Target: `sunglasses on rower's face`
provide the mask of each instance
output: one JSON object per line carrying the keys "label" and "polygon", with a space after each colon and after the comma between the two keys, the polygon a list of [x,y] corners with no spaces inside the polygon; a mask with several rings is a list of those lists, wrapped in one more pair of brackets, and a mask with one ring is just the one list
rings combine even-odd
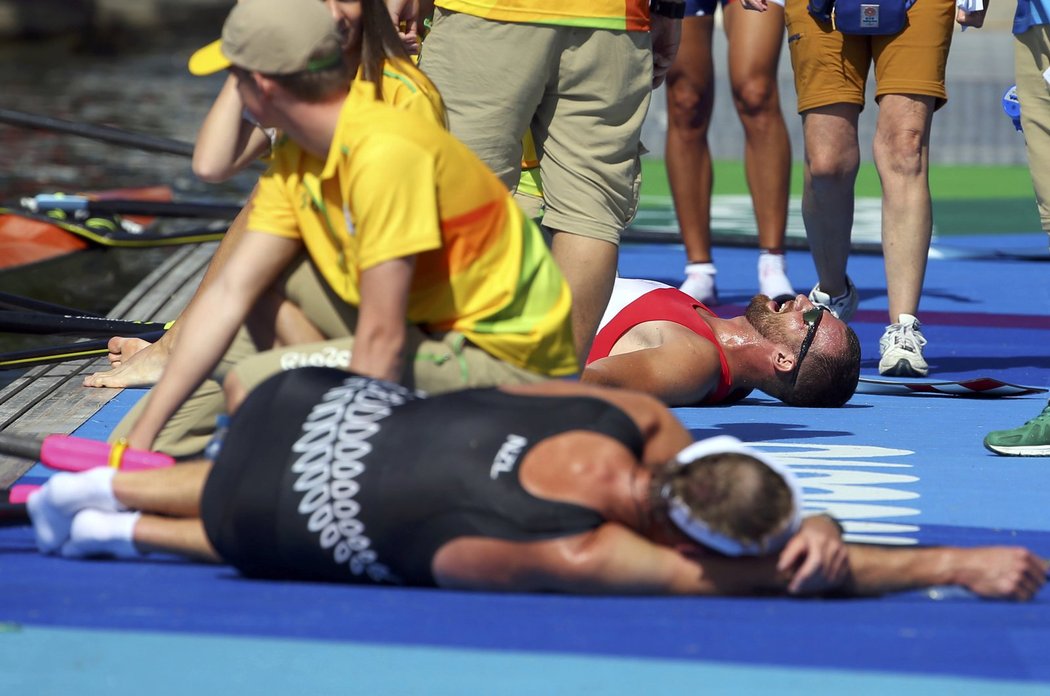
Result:
{"label": "sunglasses on rower's face", "polygon": [[802,318],[807,327],[807,330],[800,347],[799,352],[794,364],[790,378],[790,383],[792,387],[796,384],[800,368],[803,360],[807,354],[814,339],[817,330],[822,320],[825,311],[830,311],[825,305],[815,305],[814,307],[806,311],[802,314]]}

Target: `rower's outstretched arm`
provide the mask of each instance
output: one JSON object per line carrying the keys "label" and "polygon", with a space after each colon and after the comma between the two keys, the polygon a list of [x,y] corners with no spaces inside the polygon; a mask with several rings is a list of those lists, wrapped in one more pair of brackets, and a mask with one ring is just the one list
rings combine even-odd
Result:
{"label": "rower's outstretched arm", "polygon": [[[608,522],[592,532],[549,541],[522,543],[494,539],[460,538],[446,544],[434,559],[434,571],[439,585],[462,589],[525,591],[554,591],[588,594],[744,595],[786,593],[793,576],[789,569],[779,570],[776,556],[732,558],[703,553],[686,547],[675,549],[653,543],[621,525]],[[851,572],[840,585],[810,583],[809,594],[874,595],[938,585],[960,585],[986,598],[1030,600],[1046,581],[1048,562],[1020,547],[978,547],[886,548],[867,545],[847,545]]]}

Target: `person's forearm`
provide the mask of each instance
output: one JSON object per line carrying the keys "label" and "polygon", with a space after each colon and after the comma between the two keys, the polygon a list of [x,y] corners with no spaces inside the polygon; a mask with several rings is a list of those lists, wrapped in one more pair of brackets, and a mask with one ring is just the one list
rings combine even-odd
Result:
{"label": "person's forearm", "polygon": [[240,212],[231,223],[215,252],[201,281],[187,305],[176,321],[166,333],[155,343],[160,348],[170,353],[177,341],[183,325],[182,318],[191,308],[200,303],[200,296],[204,291],[215,279],[225,264],[238,240],[242,237],[247,227],[247,223],[256,189],[253,189],[246,203]]}
{"label": "person's forearm", "polygon": [[959,550],[947,547],[911,548],[889,548],[859,544],[847,544],[852,575],[845,588],[848,593],[860,595],[874,595],[938,585],[957,584],[959,580],[953,555]]}
{"label": "person's forearm", "polygon": [[373,327],[360,331],[360,322],[358,323],[359,331],[355,333],[350,366],[350,371],[367,376],[399,383],[402,375],[405,344],[405,328],[403,322],[395,326]]}
{"label": "person's forearm", "polygon": [[231,75],[221,89],[203,122],[195,143],[192,165],[194,173],[202,180],[213,183],[224,181],[245,168],[269,150],[270,139],[260,128],[243,119],[244,107],[236,88],[236,79]]}
{"label": "person's forearm", "polygon": [[224,293],[220,283],[214,283],[201,294],[197,304],[186,311],[180,319],[182,334],[191,338],[185,341],[176,341],[171,347],[171,358],[161,378],[149,395],[144,411],[129,433],[128,440],[132,447],[150,450],[156,437],[167,421],[211,372],[231,343],[247,312],[247,305],[232,293]]}

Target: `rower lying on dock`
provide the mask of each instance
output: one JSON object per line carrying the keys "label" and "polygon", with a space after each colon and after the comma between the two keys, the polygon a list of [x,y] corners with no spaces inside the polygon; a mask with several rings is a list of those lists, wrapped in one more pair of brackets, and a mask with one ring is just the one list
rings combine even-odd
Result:
{"label": "rower lying on dock", "polygon": [[214,463],[204,460],[151,471],[125,472],[103,467],[79,474],[57,474],[28,500],[40,551],[67,557],[108,556],[136,558],[158,551],[232,564],[249,577],[423,586],[490,591],[548,591],[603,594],[734,594],[867,595],[939,585],[959,585],[985,597],[1029,600],[1046,581],[1047,562],[1021,547],[883,547],[842,543],[839,525],[826,515],[803,517],[800,489],[791,471],[766,454],[725,436],[694,443],[688,432],[658,400],[640,393],[562,382],[470,390],[427,398],[400,386],[331,369],[307,367],[273,376],[251,393],[234,416]]}

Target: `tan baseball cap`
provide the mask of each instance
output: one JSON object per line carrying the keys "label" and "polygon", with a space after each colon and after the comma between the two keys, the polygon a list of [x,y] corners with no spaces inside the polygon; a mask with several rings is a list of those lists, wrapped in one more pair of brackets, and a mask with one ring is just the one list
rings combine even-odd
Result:
{"label": "tan baseball cap", "polygon": [[341,58],[341,47],[337,28],[324,4],[315,0],[240,0],[231,11],[223,25],[222,38],[196,51],[189,60],[189,71],[195,75],[208,75],[228,68],[232,65],[266,74],[277,75],[324,69],[335,65]]}

